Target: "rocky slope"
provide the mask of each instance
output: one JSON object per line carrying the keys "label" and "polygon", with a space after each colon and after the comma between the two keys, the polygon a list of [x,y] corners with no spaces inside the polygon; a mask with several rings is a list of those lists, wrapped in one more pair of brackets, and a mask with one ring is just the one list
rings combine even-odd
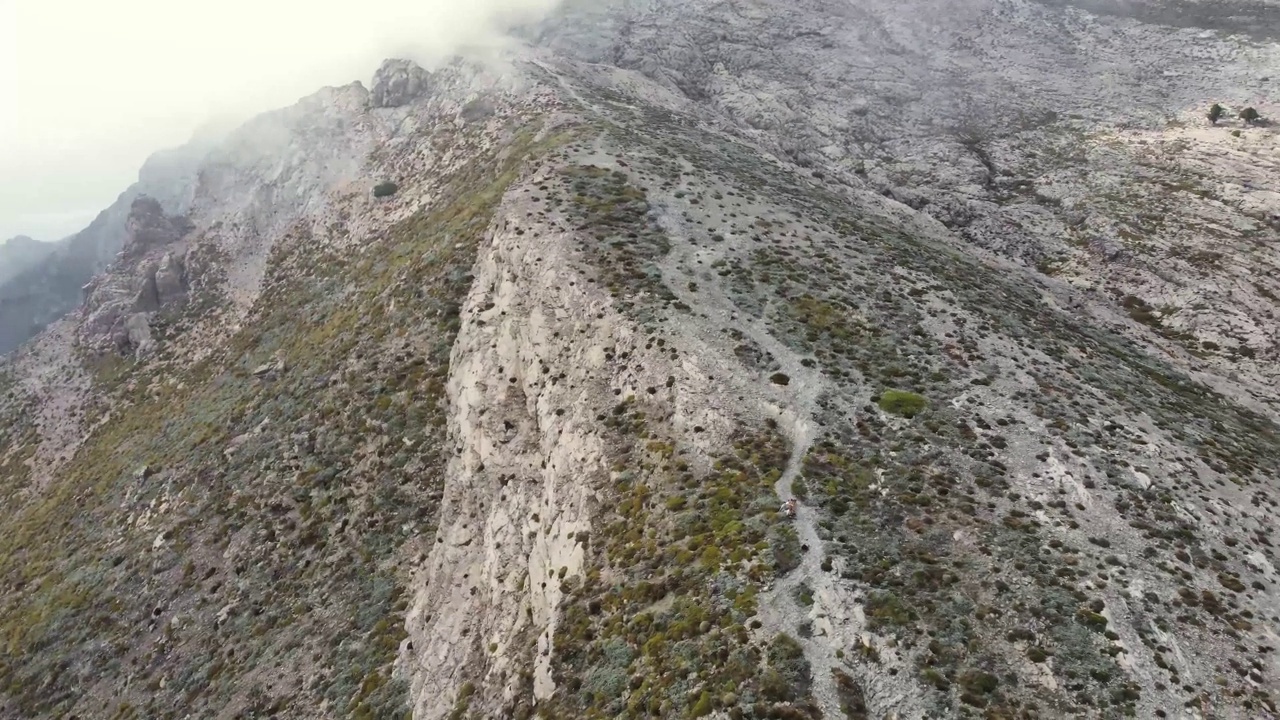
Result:
{"label": "rocky slope", "polygon": [[[1278,703],[1275,538],[1280,441],[1274,406],[1275,323],[1273,130],[1201,119],[1209,103],[1270,105],[1255,94],[1277,62],[1273,44],[1150,13],[1096,16],[1072,6],[989,0],[935,4],[654,1],[569,4],[499,66],[460,61],[434,71],[388,60],[371,83],[332,88],[256,119],[199,154],[181,203],[131,198],[118,256],[86,289],[85,303],[6,360],[0,508],[0,714],[9,717],[838,718],[1049,717],[1265,717]],[[792,496],[801,501],[794,521],[778,510]]]}

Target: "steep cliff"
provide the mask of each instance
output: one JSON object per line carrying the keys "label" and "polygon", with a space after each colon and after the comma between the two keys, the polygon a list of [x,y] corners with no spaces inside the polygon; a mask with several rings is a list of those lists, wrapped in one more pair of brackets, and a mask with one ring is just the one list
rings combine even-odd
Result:
{"label": "steep cliff", "polygon": [[[1029,2],[961,2],[943,23],[934,5],[658,2],[571,3],[497,65],[460,60],[431,70],[389,59],[370,84],[330,88],[252,121],[199,153],[185,202],[132,198],[118,255],[88,287],[83,305],[5,360],[0,468],[0,713],[7,717],[835,718],[1054,717],[1257,717],[1277,710],[1276,490],[1280,437],[1272,404],[1274,180],[1253,168],[1271,161],[1271,128],[1195,125],[1213,87],[1225,97],[1274,65],[1274,47],[1227,36],[1166,38],[1146,21]],[[1187,73],[1192,39],[1238,60],[1177,82],[1127,75],[1108,63],[1152,51]],[[961,116],[965,92],[983,105],[1010,100],[1001,113]],[[1086,113],[1122,94],[1130,90],[1117,121]],[[1064,27],[1097,56],[1044,39]],[[1110,80],[1066,85],[1109,66]]]}

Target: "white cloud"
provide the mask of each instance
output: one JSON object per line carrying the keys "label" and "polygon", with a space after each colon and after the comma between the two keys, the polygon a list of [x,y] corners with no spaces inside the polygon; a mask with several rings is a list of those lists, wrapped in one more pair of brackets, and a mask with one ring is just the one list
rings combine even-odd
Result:
{"label": "white cloud", "polygon": [[[409,56],[424,62],[494,36],[494,26],[546,13],[558,0],[378,0],[365,4],[319,0],[222,0],[210,3],[176,3],[169,0],[0,0],[0,239],[23,232],[49,239],[80,229],[72,224],[51,228],[48,217],[91,217],[136,178],[136,171],[149,152],[184,142],[203,120],[219,113],[248,114],[286,105],[320,87],[369,80],[378,63],[387,56]],[[40,229],[23,225],[42,220]]]}

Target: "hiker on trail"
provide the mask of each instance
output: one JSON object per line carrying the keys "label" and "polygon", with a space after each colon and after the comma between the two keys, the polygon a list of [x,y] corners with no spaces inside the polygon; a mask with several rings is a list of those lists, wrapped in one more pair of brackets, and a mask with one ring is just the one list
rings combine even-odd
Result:
{"label": "hiker on trail", "polygon": [[788,517],[794,518],[796,514],[796,498],[789,498],[784,504],[784,510]]}

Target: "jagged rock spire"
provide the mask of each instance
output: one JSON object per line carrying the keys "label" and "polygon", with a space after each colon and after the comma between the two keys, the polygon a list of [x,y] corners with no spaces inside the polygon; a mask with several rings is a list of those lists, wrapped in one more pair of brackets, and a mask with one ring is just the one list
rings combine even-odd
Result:
{"label": "jagged rock spire", "polygon": [[386,59],[374,75],[371,101],[372,107],[396,107],[405,105],[430,91],[432,79],[432,74],[409,59]]}

